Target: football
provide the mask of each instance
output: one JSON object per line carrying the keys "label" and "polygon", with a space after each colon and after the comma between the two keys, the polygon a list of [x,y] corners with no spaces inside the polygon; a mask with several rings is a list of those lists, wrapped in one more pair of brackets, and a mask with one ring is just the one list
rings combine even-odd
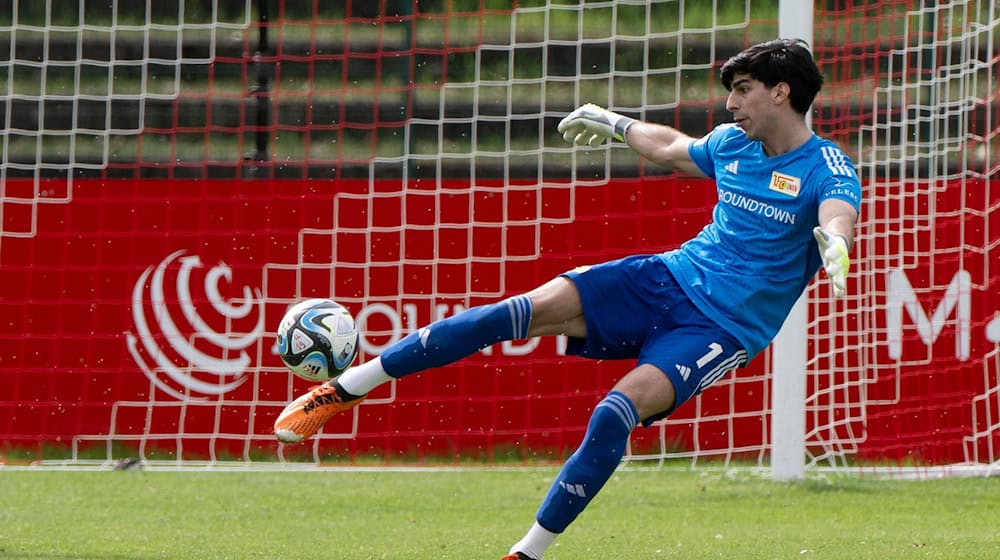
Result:
{"label": "football", "polygon": [[359,331],[352,315],[344,306],[329,299],[314,298],[297,303],[288,309],[277,328],[277,348],[281,359],[294,375],[310,381],[323,382],[336,377],[345,371],[354,361],[358,353]]}

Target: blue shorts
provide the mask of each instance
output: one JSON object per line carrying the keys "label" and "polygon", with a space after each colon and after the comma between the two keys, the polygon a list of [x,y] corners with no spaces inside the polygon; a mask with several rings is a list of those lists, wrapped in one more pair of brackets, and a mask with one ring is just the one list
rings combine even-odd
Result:
{"label": "blue shorts", "polygon": [[634,256],[589,267],[580,267],[562,275],[574,282],[580,294],[587,331],[586,339],[570,338],[567,350],[569,354],[594,359],[637,359],[637,365],[650,364],[665,372],[675,389],[676,397],[673,407],[643,421],[646,425],[665,416],[734,369],[746,365],[747,352],[738,340],[702,313],[690,300],[662,260],[656,256]]}

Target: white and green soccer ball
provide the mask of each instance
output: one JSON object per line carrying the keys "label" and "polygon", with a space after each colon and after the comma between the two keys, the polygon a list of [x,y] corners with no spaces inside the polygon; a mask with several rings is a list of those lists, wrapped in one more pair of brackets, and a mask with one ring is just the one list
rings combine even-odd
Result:
{"label": "white and green soccer ball", "polygon": [[277,329],[277,348],[281,359],[293,374],[308,381],[323,382],[335,378],[348,369],[357,357],[360,332],[352,315],[344,306],[329,299],[313,298],[295,304],[286,312]]}

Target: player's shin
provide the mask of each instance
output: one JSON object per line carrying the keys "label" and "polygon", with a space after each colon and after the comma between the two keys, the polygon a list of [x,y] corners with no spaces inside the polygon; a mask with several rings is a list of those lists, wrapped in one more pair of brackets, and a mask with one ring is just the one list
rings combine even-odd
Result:
{"label": "player's shin", "polygon": [[[598,404],[591,416],[583,442],[573,455],[569,458],[555,480],[537,513],[538,524],[554,533],[561,533],[581,513],[610,477],[619,464],[624,454],[630,434],[640,420],[633,402],[623,393],[612,391]],[[544,550],[523,550],[537,559]],[[531,543],[524,543],[525,548]]]}
{"label": "player's shin", "polygon": [[526,338],[532,315],[532,304],[527,295],[521,295],[492,304],[475,307],[447,318],[439,320],[408,335],[382,353],[381,365],[390,376],[399,378],[431,368],[444,366],[498,342]]}

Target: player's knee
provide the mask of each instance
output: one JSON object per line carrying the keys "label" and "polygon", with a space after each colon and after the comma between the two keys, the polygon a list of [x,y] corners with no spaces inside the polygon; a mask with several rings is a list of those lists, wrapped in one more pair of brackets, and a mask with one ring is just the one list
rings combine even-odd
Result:
{"label": "player's knee", "polygon": [[663,417],[664,413],[673,409],[676,398],[676,391],[668,376],[659,368],[650,364],[641,364],[631,371],[616,384],[614,389],[626,395],[633,403],[642,421],[646,423],[648,419]]}
{"label": "player's knee", "polygon": [[532,319],[529,329],[528,337],[551,335],[566,335],[576,337],[586,337],[586,324],[584,320],[582,306],[579,293],[573,282],[564,277],[558,277],[527,293],[532,303],[533,311]]}

